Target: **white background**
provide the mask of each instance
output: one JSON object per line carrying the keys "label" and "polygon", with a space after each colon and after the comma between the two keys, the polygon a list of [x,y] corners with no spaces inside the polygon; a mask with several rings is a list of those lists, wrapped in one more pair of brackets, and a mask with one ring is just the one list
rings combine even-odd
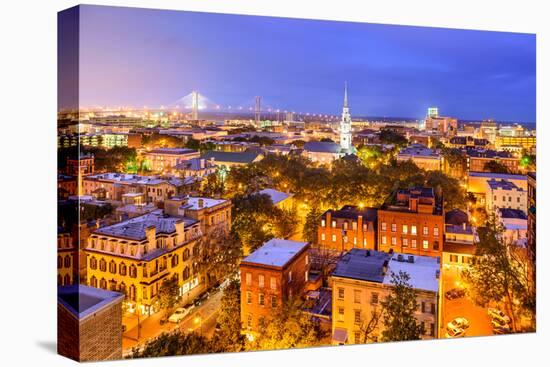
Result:
{"label": "white background", "polygon": [[[62,366],[75,364],[55,354],[56,325],[56,99],[56,12],[77,4],[73,1],[51,0],[40,1],[4,0],[1,5],[0,82],[1,99],[0,106],[1,191],[0,202],[0,364],[6,366],[21,365]],[[150,7],[172,9],[400,24],[537,33],[537,63],[538,197],[538,334],[371,345],[275,352],[265,352],[183,357],[103,363],[100,365],[171,366],[184,364],[188,366],[240,366],[349,365],[404,364],[410,366],[445,365],[538,365],[548,363],[549,333],[548,318],[548,237],[543,229],[549,224],[545,203],[550,192],[547,169],[550,141],[548,77],[550,65],[548,13],[543,1],[470,0],[452,1],[435,0],[369,1],[316,1],[294,0],[262,1],[228,0],[224,1],[142,0],[94,1],[95,4]]]}

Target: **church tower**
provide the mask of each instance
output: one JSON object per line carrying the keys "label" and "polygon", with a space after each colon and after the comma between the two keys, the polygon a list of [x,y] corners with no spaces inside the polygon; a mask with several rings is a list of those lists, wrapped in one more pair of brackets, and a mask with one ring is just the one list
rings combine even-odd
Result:
{"label": "church tower", "polygon": [[353,149],[352,148],[351,119],[349,111],[348,101],[347,86],[347,81],[345,84],[344,99],[344,103],[340,125],[340,144],[342,151],[346,154],[351,154]]}

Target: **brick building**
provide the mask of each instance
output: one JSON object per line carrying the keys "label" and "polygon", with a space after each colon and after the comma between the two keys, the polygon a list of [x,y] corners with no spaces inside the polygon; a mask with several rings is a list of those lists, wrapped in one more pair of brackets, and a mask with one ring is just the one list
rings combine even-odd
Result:
{"label": "brick building", "polygon": [[392,249],[396,252],[401,252],[407,254],[412,254],[434,256],[441,256],[444,237],[444,230],[445,222],[442,198],[437,198],[432,188],[423,188],[400,189],[395,192],[378,211],[378,250],[385,251]]}
{"label": "brick building", "polygon": [[247,334],[251,337],[257,332],[259,323],[262,318],[267,319],[277,310],[282,308],[284,302],[292,298],[301,296],[308,278],[309,262],[309,243],[278,239],[271,239],[243,260],[240,265],[241,289],[241,323]]}
{"label": "brick building", "polygon": [[347,205],[338,210],[327,210],[321,217],[318,229],[318,242],[322,248],[343,252],[353,248],[362,248],[375,249],[376,245],[377,219],[377,209],[369,208],[361,208]]}
{"label": "brick building", "polygon": [[121,293],[84,286],[73,285],[69,286],[58,287],[58,303],[57,308],[58,330],[58,350],[59,354],[77,361],[94,361],[122,359],[122,309],[121,305],[124,297]]}

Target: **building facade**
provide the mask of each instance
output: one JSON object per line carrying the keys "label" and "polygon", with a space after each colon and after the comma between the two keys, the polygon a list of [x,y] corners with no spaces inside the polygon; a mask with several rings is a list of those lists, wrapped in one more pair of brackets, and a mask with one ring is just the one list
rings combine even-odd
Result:
{"label": "building facade", "polygon": [[354,248],[375,249],[377,238],[377,209],[369,208],[361,208],[354,206],[345,206],[338,210],[328,210],[321,216],[318,228],[318,242],[321,248],[332,250],[336,252],[344,252]]}
{"label": "building facade", "polygon": [[184,148],[159,148],[148,151],[142,153],[143,158],[148,162],[149,166],[153,172],[168,172],[179,163],[195,158],[199,158],[200,154],[198,151]]}
{"label": "building facade", "polygon": [[398,190],[378,211],[378,251],[392,251],[408,254],[435,256],[441,256],[444,237],[444,228],[445,220],[443,210],[442,198],[436,198],[433,188],[411,188],[413,189]]}

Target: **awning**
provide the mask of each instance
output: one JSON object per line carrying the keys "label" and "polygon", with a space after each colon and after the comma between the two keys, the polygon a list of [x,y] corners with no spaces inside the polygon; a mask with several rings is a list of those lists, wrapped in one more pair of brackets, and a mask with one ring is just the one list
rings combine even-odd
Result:
{"label": "awning", "polygon": [[346,343],[347,339],[347,329],[337,328],[335,328],[333,334],[332,339],[333,343],[343,344]]}

